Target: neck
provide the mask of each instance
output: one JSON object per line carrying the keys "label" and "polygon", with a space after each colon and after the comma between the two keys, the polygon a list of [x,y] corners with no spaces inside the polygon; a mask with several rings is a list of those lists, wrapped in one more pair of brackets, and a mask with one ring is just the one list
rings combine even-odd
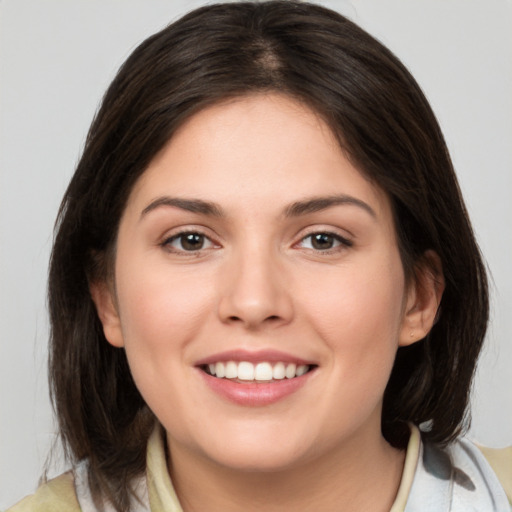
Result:
{"label": "neck", "polygon": [[320,459],[312,458],[292,467],[270,472],[244,471],[226,467],[171,445],[172,461],[170,468],[171,477],[184,512],[210,511],[234,512],[239,510],[272,512],[285,510],[304,511],[318,510],[389,511],[394,501],[402,475],[405,453],[393,448],[379,435],[372,438],[364,436],[357,442],[352,442],[331,452],[328,457]]}

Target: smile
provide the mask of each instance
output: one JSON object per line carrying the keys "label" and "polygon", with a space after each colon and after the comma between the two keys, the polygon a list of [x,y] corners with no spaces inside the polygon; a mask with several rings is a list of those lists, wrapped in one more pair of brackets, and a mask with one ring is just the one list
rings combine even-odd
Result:
{"label": "smile", "polygon": [[256,363],[245,361],[236,362],[234,361],[221,362],[211,363],[203,366],[203,370],[210,375],[222,379],[229,379],[248,382],[270,382],[274,380],[292,379],[303,375],[307,373],[312,369],[312,365],[278,362],[273,363],[264,361]]}
{"label": "smile", "polygon": [[272,349],[263,349],[255,351],[250,351],[242,349],[235,349],[212,354],[202,359],[196,361],[194,365],[203,383],[215,394],[221,398],[239,406],[250,407],[267,406],[295,395],[318,375],[319,364],[313,360],[304,359],[296,355]]}

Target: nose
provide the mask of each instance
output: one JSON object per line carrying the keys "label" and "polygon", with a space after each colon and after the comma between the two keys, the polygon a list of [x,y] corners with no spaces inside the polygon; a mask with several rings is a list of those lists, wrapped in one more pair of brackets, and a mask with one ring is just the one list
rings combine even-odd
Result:
{"label": "nose", "polygon": [[253,247],[252,250],[241,251],[227,263],[220,277],[220,287],[221,293],[218,311],[221,321],[225,323],[238,324],[250,330],[256,330],[269,326],[277,326],[284,325],[290,322],[293,316],[293,305],[290,284],[287,274],[277,260],[278,258],[269,251]]}

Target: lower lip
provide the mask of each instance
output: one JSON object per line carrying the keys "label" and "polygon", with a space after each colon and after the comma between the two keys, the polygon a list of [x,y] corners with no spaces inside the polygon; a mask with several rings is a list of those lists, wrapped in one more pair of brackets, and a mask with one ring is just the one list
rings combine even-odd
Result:
{"label": "lower lip", "polygon": [[302,376],[289,379],[278,380],[270,382],[240,382],[222,378],[217,378],[210,375],[200,369],[198,369],[208,387],[217,394],[226,399],[239,405],[252,407],[269,405],[277,402],[291,395],[304,386],[309,379],[314,370],[311,370]]}

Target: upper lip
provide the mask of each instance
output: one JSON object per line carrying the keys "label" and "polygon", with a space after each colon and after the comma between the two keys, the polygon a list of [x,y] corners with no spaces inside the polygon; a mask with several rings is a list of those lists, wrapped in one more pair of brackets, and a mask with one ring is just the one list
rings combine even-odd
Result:
{"label": "upper lip", "polygon": [[315,365],[313,361],[308,360],[277,350],[271,349],[252,351],[241,349],[235,349],[217,353],[198,360],[195,364],[196,366],[200,366],[222,362],[232,361],[239,362],[244,361],[254,363],[265,362],[274,363],[272,362],[294,363],[298,365]]}

